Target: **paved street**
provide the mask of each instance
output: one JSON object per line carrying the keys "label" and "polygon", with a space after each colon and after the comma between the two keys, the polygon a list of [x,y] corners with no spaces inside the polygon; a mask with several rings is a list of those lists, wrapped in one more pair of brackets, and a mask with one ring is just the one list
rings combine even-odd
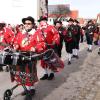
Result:
{"label": "paved street", "polygon": [[[98,52],[98,48],[95,46],[94,45],[93,52],[88,54],[86,46],[87,47],[86,43],[84,43],[80,45],[79,59],[75,59],[75,58],[72,59],[72,63],[71,65],[67,65],[67,54],[63,47],[63,54],[62,59],[63,59],[65,64],[65,68],[60,73],[56,73],[55,78],[54,80],[50,81],[39,81],[37,85],[36,83],[36,93],[34,97],[33,96],[33,100],[100,100],[100,56],[96,53]],[[11,88],[16,83],[11,83],[9,77],[10,77],[8,72],[0,72],[0,100],[2,100],[2,97],[5,90]],[[20,95],[20,94],[23,89],[20,87],[18,87],[14,92],[14,93],[12,96],[12,100],[22,100],[25,98]],[[41,75],[42,77],[43,71],[39,65],[38,63],[38,75],[40,79]]]}

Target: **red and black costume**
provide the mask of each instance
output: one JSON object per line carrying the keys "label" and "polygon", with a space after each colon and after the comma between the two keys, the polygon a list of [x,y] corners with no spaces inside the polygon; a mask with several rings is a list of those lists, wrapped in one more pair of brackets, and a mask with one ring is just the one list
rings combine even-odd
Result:
{"label": "red and black costume", "polygon": [[[18,33],[15,38],[14,41],[14,48],[17,48],[17,50],[22,52],[26,52],[26,54],[31,51],[39,53],[40,52],[44,50],[45,46],[44,39],[42,35],[40,34],[42,34],[40,30],[35,31],[35,29],[33,29],[29,32],[23,31],[22,33]],[[16,72],[15,78],[14,78],[17,82],[22,83],[22,80],[26,86],[33,86],[35,82],[39,81],[38,80],[37,73],[36,65],[37,61],[35,59],[34,61],[30,61],[26,63],[21,63],[21,64],[20,66],[16,66],[16,70],[15,74]],[[25,79],[24,82],[20,76],[21,72],[22,73],[22,77],[26,78]]]}

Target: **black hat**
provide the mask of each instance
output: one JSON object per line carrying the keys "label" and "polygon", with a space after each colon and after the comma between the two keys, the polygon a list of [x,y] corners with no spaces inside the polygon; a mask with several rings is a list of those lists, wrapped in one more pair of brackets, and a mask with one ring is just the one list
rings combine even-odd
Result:
{"label": "black hat", "polygon": [[40,16],[39,20],[37,21],[39,22],[43,20],[47,20],[46,21],[48,20],[46,16]]}
{"label": "black hat", "polygon": [[66,22],[71,22],[69,21],[73,22],[75,21],[71,18]]}
{"label": "black hat", "polygon": [[63,24],[62,23],[62,21],[60,20],[55,20],[54,23],[55,26],[56,24],[57,23]]}
{"label": "black hat", "polygon": [[32,22],[34,25],[34,18],[30,16],[27,17],[22,19],[23,24],[25,24],[25,21],[28,20]]}
{"label": "black hat", "polygon": [[89,20],[88,23],[93,23],[93,21],[91,20]]}
{"label": "black hat", "polygon": [[74,22],[79,23],[79,21],[75,19]]}
{"label": "black hat", "polygon": [[0,22],[0,26],[4,27],[6,24],[5,22]]}

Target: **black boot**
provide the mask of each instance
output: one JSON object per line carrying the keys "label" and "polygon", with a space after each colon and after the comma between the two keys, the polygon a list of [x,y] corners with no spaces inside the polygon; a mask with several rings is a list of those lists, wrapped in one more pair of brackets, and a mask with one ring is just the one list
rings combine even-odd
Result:
{"label": "black boot", "polygon": [[92,50],[89,50],[89,52],[92,52]]}
{"label": "black boot", "polygon": [[76,58],[76,55],[73,55],[72,58]]}
{"label": "black boot", "polygon": [[31,89],[31,90],[24,91],[20,94],[23,96],[27,95],[28,94],[32,96],[35,95],[35,89]]}
{"label": "black boot", "polygon": [[54,73],[50,73],[49,78],[48,76],[48,80],[50,80],[54,79]]}
{"label": "black boot", "polygon": [[77,55],[73,55],[72,58],[74,58],[78,59],[80,57]]}
{"label": "black boot", "polygon": [[72,64],[71,63],[71,61],[68,61],[68,65]]}
{"label": "black boot", "polygon": [[100,47],[98,53],[100,56]]}
{"label": "black boot", "polygon": [[35,95],[35,89],[30,89],[32,90],[29,90],[30,95],[33,96]]}
{"label": "black boot", "polygon": [[20,94],[23,96],[24,96],[28,93],[28,89],[27,91],[24,91]]}
{"label": "black boot", "polygon": [[100,51],[98,53],[100,56]]}
{"label": "black boot", "polygon": [[88,48],[87,50],[88,52],[92,52],[92,50]]}
{"label": "black boot", "polygon": [[78,59],[79,59],[79,56],[77,54],[75,58]]}
{"label": "black boot", "polygon": [[48,79],[48,74],[44,74],[44,76],[40,78],[40,80],[44,80]]}
{"label": "black boot", "polygon": [[3,69],[0,65],[0,72],[4,71],[3,70]]}
{"label": "black boot", "polygon": [[10,67],[6,66],[6,72],[9,72],[9,68]]}

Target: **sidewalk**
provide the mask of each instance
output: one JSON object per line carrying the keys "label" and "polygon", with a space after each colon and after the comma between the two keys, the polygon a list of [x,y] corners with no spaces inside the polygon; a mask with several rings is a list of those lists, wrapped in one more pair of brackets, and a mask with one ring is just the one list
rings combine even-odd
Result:
{"label": "sidewalk", "polygon": [[97,84],[95,84],[99,87],[98,88],[96,92],[96,94],[94,100],[100,100],[100,78],[98,81],[97,79]]}
{"label": "sidewalk", "polygon": [[[97,79],[93,88],[97,87],[96,88],[96,91],[94,93],[95,95],[93,100],[100,100],[100,73],[99,75],[100,71],[98,74],[98,75]],[[97,56],[98,59],[95,60],[95,66],[99,68],[100,70],[100,55],[97,54],[98,58]],[[95,51],[98,52],[98,49]]]}
{"label": "sidewalk", "polygon": [[[65,66],[63,71],[59,73],[55,74],[55,76],[56,78],[51,82],[47,80],[43,81],[39,80],[38,84],[36,84],[36,94],[33,98],[33,100],[100,100],[100,56],[98,56],[97,51],[98,53],[98,48],[96,47],[93,48],[93,52],[89,53],[87,51],[87,47],[86,43],[80,44],[81,48],[80,47],[79,57],[81,58],[77,59],[72,58],[72,63],[69,67],[69,65],[67,65],[67,54],[65,50],[65,48],[63,48],[62,59],[64,60]],[[9,73],[5,72],[1,72],[0,75],[0,100],[2,100],[4,91],[7,89],[11,88],[16,83],[11,83]],[[24,97],[19,94],[23,91],[23,89],[22,87],[18,87],[14,92],[12,96],[12,100],[24,100]],[[37,67],[38,75],[39,79],[43,74],[43,69],[42,69],[39,64]]]}
{"label": "sidewalk", "polygon": [[100,87],[99,87],[96,94],[95,100],[100,100]]}

